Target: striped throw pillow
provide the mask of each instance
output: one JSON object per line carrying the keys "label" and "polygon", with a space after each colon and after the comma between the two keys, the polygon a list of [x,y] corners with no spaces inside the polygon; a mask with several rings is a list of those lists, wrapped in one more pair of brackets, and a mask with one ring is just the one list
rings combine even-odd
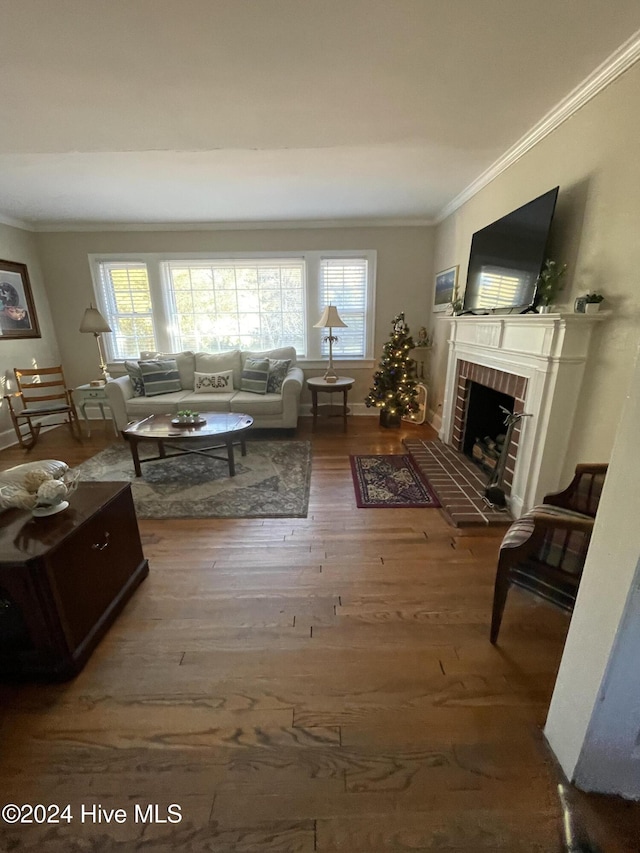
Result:
{"label": "striped throw pillow", "polygon": [[241,375],[240,390],[260,394],[266,395],[269,371],[269,358],[259,359],[247,358]]}
{"label": "striped throw pillow", "polygon": [[174,392],[182,390],[182,387],[176,361],[175,359],[156,359],[148,361],[140,361],[139,363],[144,389],[145,396],[155,396]]}

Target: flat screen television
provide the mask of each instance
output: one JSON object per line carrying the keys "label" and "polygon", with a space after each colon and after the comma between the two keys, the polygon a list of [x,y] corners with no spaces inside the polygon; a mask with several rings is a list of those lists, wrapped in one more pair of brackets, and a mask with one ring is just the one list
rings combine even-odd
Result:
{"label": "flat screen television", "polygon": [[556,187],[473,234],[464,300],[464,311],[481,314],[493,311],[525,310],[535,304],[536,281],[547,257],[547,243],[559,188]]}

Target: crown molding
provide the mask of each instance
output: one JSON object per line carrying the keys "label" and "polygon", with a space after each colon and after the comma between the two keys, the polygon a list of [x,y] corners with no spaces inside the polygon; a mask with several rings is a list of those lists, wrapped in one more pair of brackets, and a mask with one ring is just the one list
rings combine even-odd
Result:
{"label": "crown molding", "polygon": [[301,229],[358,228],[393,227],[422,227],[436,224],[435,219],[419,218],[380,219],[370,218],[366,219],[298,220],[261,221],[200,222],[186,223],[130,223],[126,222],[116,223],[111,222],[77,223],[37,223],[29,229],[40,233],[61,232],[106,232],[129,231],[151,232],[156,231],[221,231]]}
{"label": "crown molding", "polygon": [[32,232],[36,230],[32,224],[4,215],[0,213],[0,223],[8,226]]}
{"label": "crown molding", "polygon": [[604,89],[633,66],[640,58],[640,30],[623,44],[551,110],[526,134],[440,211],[436,218],[436,224],[441,222],[458,209],[492,181],[516,162],[543,139],[573,115]]}

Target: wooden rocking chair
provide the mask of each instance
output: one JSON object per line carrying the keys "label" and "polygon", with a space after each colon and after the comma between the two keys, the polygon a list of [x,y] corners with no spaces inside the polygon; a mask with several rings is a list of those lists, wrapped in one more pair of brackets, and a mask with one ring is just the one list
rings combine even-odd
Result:
{"label": "wooden rocking chair", "polygon": [[73,437],[81,443],[81,431],[72,397],[72,392],[66,385],[62,366],[44,368],[24,369],[15,368],[14,372],[18,390],[14,394],[4,396],[9,406],[9,411],[20,446],[27,450],[33,448],[36,442],[42,425],[39,421],[43,418],[55,415],[63,415],[64,419],[48,425],[67,424]]}

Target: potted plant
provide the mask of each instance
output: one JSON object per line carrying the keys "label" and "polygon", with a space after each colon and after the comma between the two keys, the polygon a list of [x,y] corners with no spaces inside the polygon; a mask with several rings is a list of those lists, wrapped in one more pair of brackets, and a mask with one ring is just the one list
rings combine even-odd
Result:
{"label": "potted plant", "polygon": [[180,424],[193,424],[199,422],[199,413],[188,409],[186,410],[181,410],[177,412],[177,419]]}
{"label": "potted plant", "polygon": [[567,264],[559,265],[555,260],[547,259],[543,268],[536,282],[536,297],[537,305],[541,313],[548,313],[557,296],[564,284],[563,279],[567,269]]}
{"label": "potted plant", "polygon": [[452,300],[448,307],[447,315],[454,316],[458,315],[462,311],[463,307],[463,298],[459,295],[458,284],[456,280],[452,296]]}
{"label": "potted plant", "polygon": [[604,298],[604,296],[595,292],[587,293],[585,297],[585,313],[594,313],[599,311],[600,305]]}

